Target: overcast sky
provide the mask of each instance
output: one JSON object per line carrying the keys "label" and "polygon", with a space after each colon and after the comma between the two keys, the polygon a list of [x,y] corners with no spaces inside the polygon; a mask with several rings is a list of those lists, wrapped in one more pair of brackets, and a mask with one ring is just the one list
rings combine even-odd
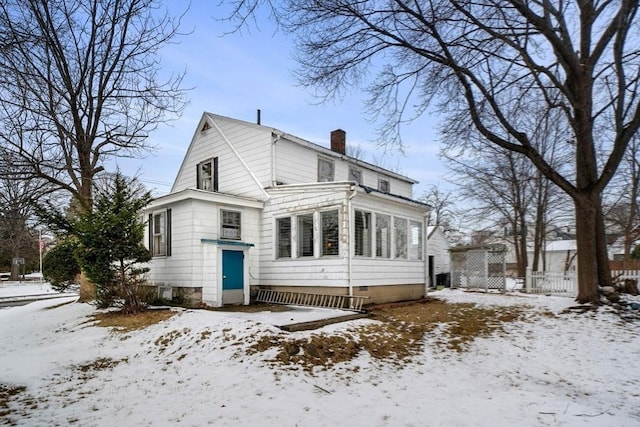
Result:
{"label": "overcast sky", "polygon": [[[165,73],[186,71],[184,86],[193,88],[188,94],[190,103],[180,119],[160,128],[149,136],[152,143],[157,146],[157,151],[144,159],[117,160],[127,174],[137,174],[156,196],[168,192],[194,133],[196,125],[204,111],[248,121],[255,122],[257,109],[261,110],[262,124],[327,147],[330,131],[339,128],[347,131],[347,145],[360,146],[364,153],[363,160],[385,166],[421,182],[414,187],[414,197],[418,197],[432,184],[447,185],[442,181],[445,170],[438,158],[439,146],[436,135],[437,117],[423,116],[403,129],[403,141],[407,148],[404,155],[387,153],[375,145],[377,124],[369,122],[363,106],[365,95],[355,90],[335,102],[319,105],[310,90],[297,86],[292,72],[295,68],[292,40],[277,32],[268,18],[261,20],[259,29],[224,35],[233,27],[216,19],[224,16],[224,11],[216,6],[217,1],[193,0],[182,22],[182,30],[191,33],[181,38],[180,44],[168,46],[163,51],[162,62]],[[184,10],[188,2],[177,0],[165,0],[167,6],[174,15]]]}

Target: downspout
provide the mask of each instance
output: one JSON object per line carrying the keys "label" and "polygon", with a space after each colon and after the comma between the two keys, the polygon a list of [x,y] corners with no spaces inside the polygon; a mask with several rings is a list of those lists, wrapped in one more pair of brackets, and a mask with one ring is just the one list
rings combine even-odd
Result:
{"label": "downspout", "polygon": [[351,193],[347,199],[347,253],[348,263],[347,267],[348,277],[348,293],[349,297],[353,297],[352,272],[352,257],[353,259],[352,242],[351,234],[352,228],[351,224],[352,220],[352,199],[357,195],[357,189],[356,185],[351,185],[350,189]]}
{"label": "downspout", "polygon": [[[429,292],[430,283],[432,279],[429,274],[429,237],[428,226],[429,212],[425,212],[423,222],[425,248],[424,259],[425,286],[425,296],[428,296]],[[434,261],[435,264],[435,258]]]}

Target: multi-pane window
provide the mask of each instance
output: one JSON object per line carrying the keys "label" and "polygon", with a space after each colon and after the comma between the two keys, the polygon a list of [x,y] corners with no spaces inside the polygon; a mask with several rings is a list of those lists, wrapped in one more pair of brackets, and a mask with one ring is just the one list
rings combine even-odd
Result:
{"label": "multi-pane window", "polygon": [[321,227],[321,256],[332,255],[339,255],[339,215],[337,210],[334,210],[320,213]]}
{"label": "multi-pane window", "polygon": [[422,223],[417,221],[410,221],[410,236],[409,255],[409,259],[414,260],[421,260],[423,251],[422,246]]}
{"label": "multi-pane window", "polygon": [[297,257],[312,257],[313,255],[314,238],[313,227],[313,214],[297,215]]}
{"label": "multi-pane window", "polygon": [[318,157],[318,182],[330,182],[334,181],[334,162],[331,160],[322,157]]}
{"label": "multi-pane window", "polygon": [[376,214],[376,257],[386,258],[390,258],[390,245],[391,241],[390,224],[390,216],[386,215]]}
{"label": "multi-pane window", "polygon": [[407,258],[407,220],[402,218],[394,217],[394,230],[395,252],[395,258]]}
{"label": "multi-pane window", "polygon": [[217,157],[198,164],[197,169],[197,188],[199,189],[211,191],[218,191],[218,158]]}
{"label": "multi-pane window", "polygon": [[153,256],[169,256],[171,249],[171,209],[166,210],[149,215],[149,249]]}
{"label": "multi-pane window", "polygon": [[357,168],[350,167],[349,170],[349,176],[348,181],[352,181],[357,183],[360,184],[362,183],[362,171],[359,169],[355,169]]}
{"label": "multi-pane window", "polygon": [[276,232],[277,240],[276,245],[277,249],[276,258],[291,258],[291,217],[286,217],[284,218],[278,218],[276,221]]}
{"label": "multi-pane window", "polygon": [[220,236],[223,239],[241,240],[241,212],[233,211],[221,210],[221,232]]}
{"label": "multi-pane window", "polygon": [[354,253],[357,256],[371,257],[371,240],[372,236],[371,229],[371,213],[357,210],[354,211]]}
{"label": "multi-pane window", "polygon": [[382,192],[389,193],[390,191],[390,185],[389,180],[383,178],[379,178],[378,181],[378,190]]}

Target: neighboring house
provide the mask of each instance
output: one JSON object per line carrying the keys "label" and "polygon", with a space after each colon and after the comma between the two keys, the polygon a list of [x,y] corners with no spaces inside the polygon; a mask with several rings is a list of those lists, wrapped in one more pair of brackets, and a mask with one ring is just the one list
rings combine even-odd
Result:
{"label": "neighboring house", "polygon": [[164,298],[182,298],[191,302],[214,306],[250,303],[250,292],[259,288],[313,293],[367,296],[370,302],[383,302],[419,298],[425,294],[427,286],[427,261],[424,253],[427,205],[411,199],[415,180],[345,155],[346,137],[343,130],[331,131],[331,150],[272,128],[204,112],[197,127],[170,193],[154,200],[146,209],[148,246],[153,255],[148,278]]}
{"label": "neighboring house", "polygon": [[437,284],[436,276],[450,273],[450,257],[449,250],[451,246],[449,240],[440,226],[428,226],[427,229],[427,250],[426,250],[428,259],[430,283],[433,286]]}

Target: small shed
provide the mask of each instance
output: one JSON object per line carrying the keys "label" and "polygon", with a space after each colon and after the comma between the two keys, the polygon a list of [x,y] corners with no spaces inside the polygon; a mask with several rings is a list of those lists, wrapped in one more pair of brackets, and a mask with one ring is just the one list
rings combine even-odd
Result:
{"label": "small shed", "polygon": [[457,246],[449,249],[451,260],[451,287],[476,288],[488,289],[506,290],[506,270],[505,259],[507,251],[505,244],[489,244],[487,245],[477,245]]}
{"label": "small shed", "polygon": [[441,226],[427,226],[427,247],[428,263],[430,282],[430,286],[440,285],[443,277],[446,282],[445,286],[449,282],[448,277],[450,273],[451,269],[449,250],[451,245]]}

